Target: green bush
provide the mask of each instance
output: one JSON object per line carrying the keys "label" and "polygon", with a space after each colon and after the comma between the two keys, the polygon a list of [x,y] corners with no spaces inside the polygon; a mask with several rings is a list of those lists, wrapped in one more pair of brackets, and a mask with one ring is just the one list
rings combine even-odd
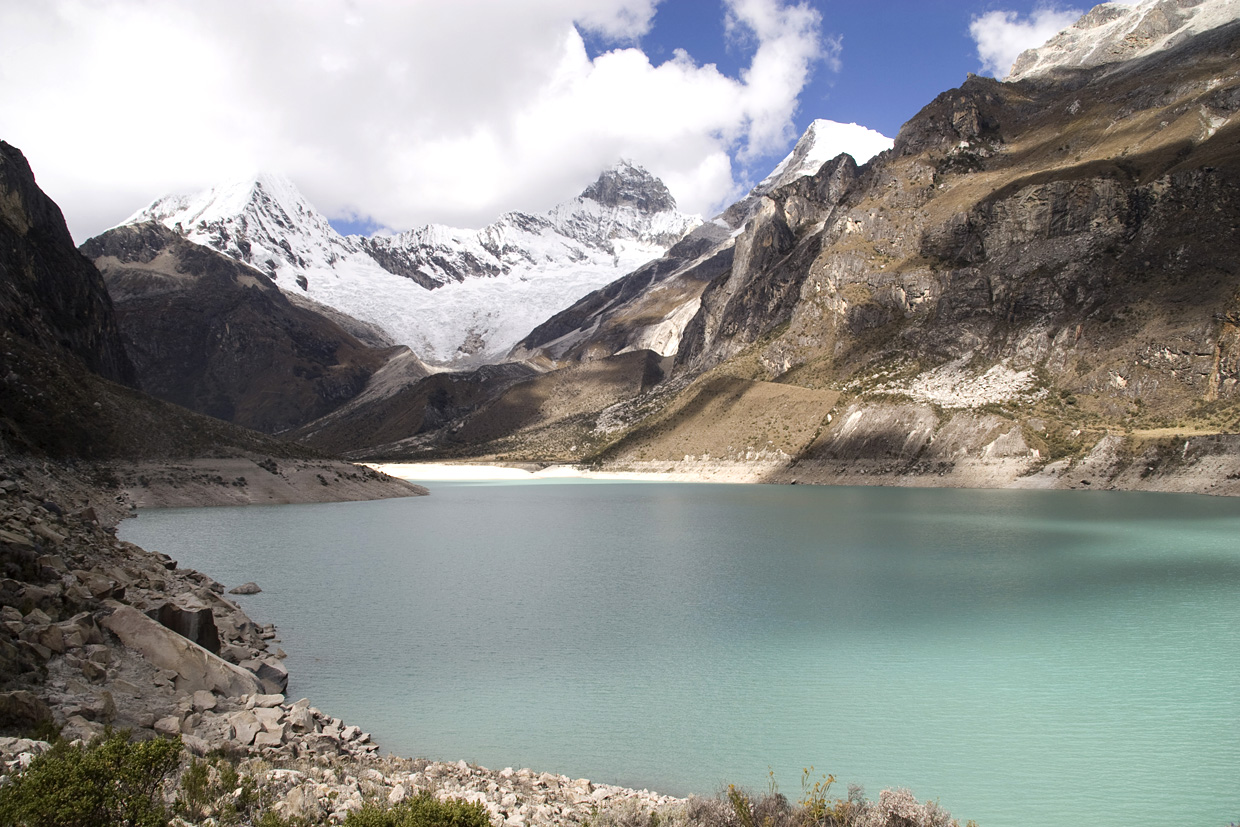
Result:
{"label": "green bush", "polygon": [[249,776],[242,776],[231,761],[223,756],[213,755],[201,760],[193,759],[181,775],[178,785],[179,791],[174,807],[176,814],[193,823],[211,816],[221,825],[235,825],[250,815],[257,802],[257,793],[254,779]]}
{"label": "green bush", "polygon": [[34,759],[28,768],[0,790],[0,827],[163,827],[169,820],[159,792],[166,777],[177,767],[182,747],[179,739],[130,742],[126,731],[99,736],[86,746],[74,746],[60,740],[46,753]]}
{"label": "green bush", "polygon": [[344,823],[346,827],[491,827],[488,811],[480,804],[456,800],[440,801],[427,791],[423,791],[417,795],[387,809],[371,804],[364,806],[361,810],[349,813]]}

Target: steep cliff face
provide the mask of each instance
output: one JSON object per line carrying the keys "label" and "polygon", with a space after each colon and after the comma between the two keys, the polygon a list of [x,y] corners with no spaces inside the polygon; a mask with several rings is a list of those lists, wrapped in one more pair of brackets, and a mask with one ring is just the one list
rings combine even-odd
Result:
{"label": "steep cliff face", "polygon": [[328,413],[358,395],[370,377],[395,351],[391,348],[369,348],[330,319],[293,303],[263,274],[209,248],[188,241],[160,224],[125,225],[88,241],[82,248],[103,274],[114,301],[121,332],[143,389],[156,397],[217,418],[268,433],[282,432]]}
{"label": "steep cliff face", "polygon": [[[289,445],[171,405],[136,390],[137,374],[125,351],[119,325],[101,273],[74,246],[57,207],[40,191],[22,154],[14,148],[0,142],[0,345],[0,454],[87,460],[154,459],[230,455],[315,456],[304,446]],[[145,245],[133,244],[130,253],[141,258]]]}
{"label": "steep cliff face", "polygon": [[76,251],[59,208],[39,189],[27,161],[19,150],[0,140],[0,317],[5,331],[49,351],[73,355],[94,373],[122,384],[135,385],[135,373],[125,353],[112,312],[111,302],[102,279],[91,263]]}

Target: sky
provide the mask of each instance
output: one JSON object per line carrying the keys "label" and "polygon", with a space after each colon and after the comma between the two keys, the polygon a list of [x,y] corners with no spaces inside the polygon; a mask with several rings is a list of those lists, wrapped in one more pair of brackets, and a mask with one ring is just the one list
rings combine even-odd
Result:
{"label": "sky", "polygon": [[1002,77],[1020,50],[1040,44],[1076,19],[1090,5],[1024,0],[439,0],[219,0],[169,3],[158,0],[0,0],[0,138],[24,151],[42,188],[60,205],[78,243],[114,225],[162,195],[195,191],[262,171],[287,175],[340,231],[399,231],[429,223],[481,228],[507,210],[541,211],[572,197],[620,158],[633,160],[663,179],[684,211],[713,216],[767,175],[815,118],[860,124],[894,138],[901,125],[938,94],[963,82],[969,72]]}

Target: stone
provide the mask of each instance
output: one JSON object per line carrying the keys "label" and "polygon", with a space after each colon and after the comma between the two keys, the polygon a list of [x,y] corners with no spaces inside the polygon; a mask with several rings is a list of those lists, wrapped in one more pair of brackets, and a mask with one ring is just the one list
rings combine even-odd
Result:
{"label": "stone", "polygon": [[181,739],[183,744],[191,754],[201,757],[205,756],[211,749],[210,744],[204,739],[193,734],[182,734]]}
{"label": "stone", "polygon": [[103,621],[103,625],[115,634],[126,646],[140,654],[157,667],[175,672],[177,679],[177,687],[183,691],[212,690],[229,697],[260,693],[261,685],[254,675],[221,659],[129,606],[120,605]]}
{"label": "stone", "polygon": [[193,695],[193,708],[197,711],[203,711],[215,709],[218,703],[215,694],[207,690],[196,690]]}
{"label": "stone", "polygon": [[265,708],[276,707],[282,705],[285,701],[285,695],[276,693],[274,694],[259,694],[252,696],[251,701],[246,705],[252,708],[258,707]]}
{"label": "stone", "polygon": [[271,694],[278,694],[283,692],[287,686],[288,678],[288,672],[279,661],[273,658],[269,660],[254,658],[240,662],[239,666],[253,673],[257,678],[264,692]]}
{"label": "stone", "polygon": [[44,702],[29,691],[20,690],[10,692],[0,693],[0,730],[20,731],[33,729],[42,724],[53,721],[53,712]]}
{"label": "stone", "polygon": [[179,716],[165,716],[155,721],[154,726],[155,731],[161,734],[171,736],[176,736],[181,734],[181,720]]}
{"label": "stone", "polygon": [[408,792],[403,784],[398,783],[390,792],[387,799],[390,804],[397,804],[404,800],[407,796]]}
{"label": "stone", "polygon": [[228,590],[228,594],[245,595],[251,595],[261,593],[262,589],[254,582],[248,582],[246,583]]}
{"label": "stone", "polygon": [[187,608],[168,602],[146,612],[148,616],[214,654],[220,654],[221,642],[211,609],[206,607]]}
{"label": "stone", "polygon": [[261,723],[252,712],[244,710],[227,717],[234,733],[233,739],[242,745],[249,745],[253,743],[255,738],[263,728]]}
{"label": "stone", "polygon": [[253,741],[253,746],[260,749],[265,748],[277,748],[281,746],[283,742],[283,730],[281,727],[279,732],[268,732],[264,731],[256,734]]}

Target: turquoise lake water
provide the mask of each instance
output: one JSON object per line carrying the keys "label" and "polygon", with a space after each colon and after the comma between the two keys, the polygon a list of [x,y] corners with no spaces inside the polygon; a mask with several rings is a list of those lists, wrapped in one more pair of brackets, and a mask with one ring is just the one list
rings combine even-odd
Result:
{"label": "turquoise lake water", "polygon": [[904,786],[985,827],[1218,825],[1240,820],[1240,500],[1162,494],[712,485],[543,481],[512,484],[429,483],[430,497],[365,503],[146,511],[121,526],[121,536],[233,585],[254,579],[264,593],[237,599],[256,621],[276,623],[292,677],[288,692],[373,733],[385,752],[533,769],[677,794],[712,794],[729,782],[763,791],[769,768],[789,798],[798,797],[803,766],[836,775],[841,797],[856,782],[874,799],[884,787]]}

